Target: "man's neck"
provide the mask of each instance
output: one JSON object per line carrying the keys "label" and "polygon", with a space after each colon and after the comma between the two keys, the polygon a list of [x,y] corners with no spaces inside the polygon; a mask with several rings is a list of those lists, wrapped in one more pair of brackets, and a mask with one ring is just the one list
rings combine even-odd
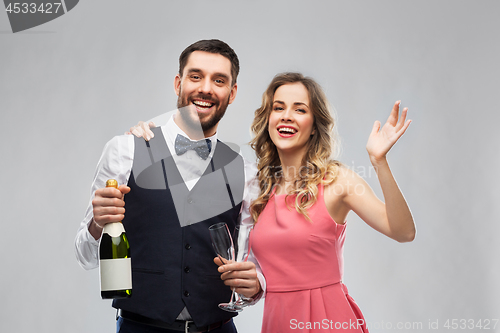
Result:
{"label": "man's neck", "polygon": [[206,131],[202,131],[201,124],[195,128],[185,123],[180,115],[178,110],[176,114],[174,115],[173,120],[175,123],[191,140],[196,141],[213,136],[216,133],[217,125],[214,127]]}

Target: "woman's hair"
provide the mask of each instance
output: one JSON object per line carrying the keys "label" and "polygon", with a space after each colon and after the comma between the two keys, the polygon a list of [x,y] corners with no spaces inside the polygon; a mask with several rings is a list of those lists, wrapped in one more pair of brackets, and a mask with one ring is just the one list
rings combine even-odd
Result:
{"label": "woman's hair", "polygon": [[252,204],[250,208],[251,214],[255,222],[270,198],[274,186],[280,183],[283,176],[283,172],[276,147],[271,140],[268,129],[270,113],[272,109],[274,94],[279,87],[286,84],[299,83],[303,84],[308,91],[310,107],[314,118],[313,128],[315,132],[310,138],[306,152],[301,164],[301,168],[298,172],[299,178],[295,180],[292,193],[287,194],[286,203],[290,195],[296,195],[294,205],[296,210],[310,220],[306,210],[317,201],[318,183],[329,184],[335,181],[341,164],[333,158],[338,151],[339,146],[334,127],[334,119],[331,113],[329,104],[321,86],[312,79],[299,73],[288,72],[276,75],[264,93],[261,107],[255,111],[255,117],[251,127],[254,137],[250,143],[255,152],[258,160],[258,175],[260,191],[260,195]]}

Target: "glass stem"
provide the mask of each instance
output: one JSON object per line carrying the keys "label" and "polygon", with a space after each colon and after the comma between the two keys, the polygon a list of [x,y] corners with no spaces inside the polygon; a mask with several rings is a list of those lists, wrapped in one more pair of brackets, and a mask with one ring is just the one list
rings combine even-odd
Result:
{"label": "glass stem", "polygon": [[235,294],[235,288],[232,288],[232,292],[230,302],[230,304],[233,304],[233,302]]}

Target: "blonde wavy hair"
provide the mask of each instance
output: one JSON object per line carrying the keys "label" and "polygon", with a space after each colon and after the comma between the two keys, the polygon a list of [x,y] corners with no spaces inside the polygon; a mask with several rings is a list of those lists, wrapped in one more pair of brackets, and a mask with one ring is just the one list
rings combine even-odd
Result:
{"label": "blonde wavy hair", "polygon": [[261,107],[255,111],[255,116],[251,129],[254,136],[250,143],[256,154],[258,161],[258,176],[260,191],[259,197],[251,204],[250,211],[255,223],[263,210],[270,198],[274,187],[281,183],[283,176],[283,172],[276,147],[272,141],[268,132],[269,118],[272,109],[274,94],[279,87],[286,84],[299,83],[303,84],[309,93],[310,107],[314,117],[313,127],[315,130],[309,141],[308,146],[299,171],[300,177],[293,183],[293,191],[286,196],[286,203],[291,196],[295,196],[294,204],[296,211],[305,216],[307,220],[311,221],[306,210],[316,202],[318,193],[318,184],[328,185],[334,182],[337,177],[341,163],[334,159],[339,150],[339,143],[334,126],[335,121],[326,97],[320,85],[311,78],[305,77],[299,73],[288,72],[276,75],[264,93]]}

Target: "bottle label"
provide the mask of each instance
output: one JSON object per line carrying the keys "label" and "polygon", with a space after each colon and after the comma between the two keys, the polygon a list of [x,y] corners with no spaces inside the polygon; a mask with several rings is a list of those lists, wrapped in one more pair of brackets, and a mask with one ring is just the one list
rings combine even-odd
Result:
{"label": "bottle label", "polygon": [[123,290],[128,289],[132,289],[131,262],[131,258],[123,258],[121,259],[100,259],[100,266],[101,291]]}
{"label": "bottle label", "polygon": [[114,223],[110,223],[105,225],[103,231],[103,233],[107,233],[108,234],[112,237],[119,237],[125,230],[122,223],[120,222],[116,222]]}

